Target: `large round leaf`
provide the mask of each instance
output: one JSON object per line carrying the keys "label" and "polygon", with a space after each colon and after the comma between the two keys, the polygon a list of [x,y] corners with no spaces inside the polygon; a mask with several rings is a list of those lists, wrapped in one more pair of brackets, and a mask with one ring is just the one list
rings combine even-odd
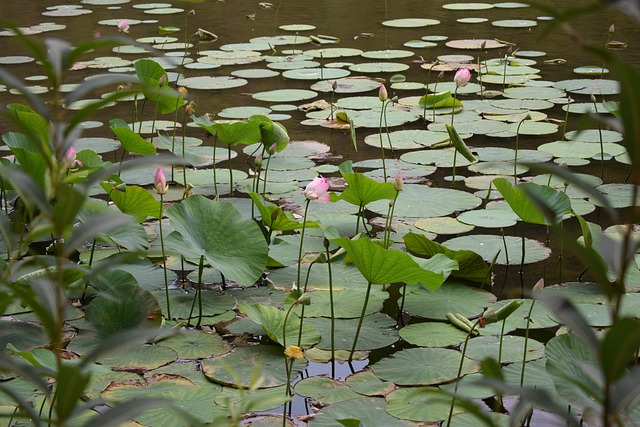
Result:
{"label": "large round leaf", "polygon": [[[402,388],[390,394],[386,397],[388,404],[386,409],[388,413],[399,418],[408,420],[433,422],[447,419],[450,409],[452,401],[452,397],[442,392],[436,387],[413,387],[409,388]],[[456,406],[453,413],[456,414],[462,412],[462,408]]]}
{"label": "large round leaf", "polygon": [[432,292],[422,288],[413,288],[407,293],[404,307],[406,311],[421,317],[440,320],[446,320],[446,312],[459,313],[468,317],[479,315],[488,304],[495,301],[495,296],[489,292],[467,286],[457,283],[451,283],[447,282],[435,292]]}
{"label": "large round leaf", "polygon": [[208,263],[222,272],[226,278],[236,281],[245,286],[250,286],[262,275],[267,260],[268,248],[261,231],[254,221],[243,218],[237,210],[230,203],[210,200],[195,194],[184,201],[171,207],[167,212],[173,226],[179,235],[178,241],[182,242],[182,253],[197,257],[204,256]]}
{"label": "large round leaf", "polygon": [[[484,336],[471,339],[468,343],[466,351],[466,356],[474,360],[481,361],[489,356],[498,360],[499,352],[501,358],[500,363],[522,362],[525,343],[525,337],[509,335],[502,336],[502,349],[500,353],[500,336]],[[526,361],[529,361],[541,358],[544,354],[544,344],[529,337],[527,345]]]}
{"label": "large round leaf", "polygon": [[[398,340],[398,332],[395,328],[396,324],[395,320],[380,312],[364,317],[358,340],[356,349],[361,350],[371,350],[388,346],[392,344]],[[335,349],[350,350],[355,337],[355,333],[359,319],[335,319]],[[330,339],[331,335],[331,323],[329,319],[325,318],[309,318],[303,323],[313,325],[320,333],[322,338],[316,347],[328,351],[331,347]]]}
{"label": "large round leaf", "polygon": [[[445,216],[457,211],[459,212],[475,208],[482,202],[481,199],[465,192],[457,190],[444,188],[435,188],[418,185],[405,185],[403,191],[395,202],[394,213],[396,217],[419,218]],[[369,204],[368,208],[373,211],[382,215],[386,215],[388,210],[388,201],[378,201]],[[461,155],[458,159],[460,162]]]}
{"label": "large round leaf", "polygon": [[[471,235],[467,236],[457,237],[444,242],[443,245],[451,249],[457,250],[464,249],[471,250],[478,253],[486,262],[491,262],[495,256],[499,253],[496,263],[502,265],[516,265],[521,262],[522,254],[522,237],[508,236],[503,237],[498,235]],[[552,251],[542,243],[536,240],[525,238],[525,253],[524,262],[525,264],[537,262],[548,258]],[[505,246],[507,253],[505,255]]]}
{"label": "large round leaf", "polygon": [[[440,348],[412,348],[397,352],[390,356],[384,358],[372,365],[373,372],[379,377],[384,380],[390,381],[398,385],[434,385],[448,382],[457,378],[462,353],[458,351]],[[466,358],[463,364],[462,375],[479,371],[479,364]]]}
{"label": "large round leaf", "polygon": [[360,421],[360,425],[371,426],[377,426],[410,427],[416,425],[410,422],[401,420],[390,415],[385,409],[386,404],[384,399],[375,397],[360,397],[362,398],[353,399],[330,405],[323,409],[314,417],[309,420],[309,427],[335,427],[341,425],[338,421],[348,419],[355,419]]}

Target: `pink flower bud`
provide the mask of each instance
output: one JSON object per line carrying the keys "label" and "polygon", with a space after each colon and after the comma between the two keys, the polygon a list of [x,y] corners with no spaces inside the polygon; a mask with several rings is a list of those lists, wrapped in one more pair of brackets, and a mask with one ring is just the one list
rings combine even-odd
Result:
{"label": "pink flower bud", "polygon": [[329,184],[324,177],[317,177],[307,185],[304,191],[305,197],[309,200],[316,200],[324,204],[328,203],[330,200],[330,194],[327,192],[329,188]]}
{"label": "pink flower bud", "polygon": [[542,278],[534,285],[532,290],[533,294],[537,294],[541,292],[544,288],[544,278]]}
{"label": "pink flower bud", "polygon": [[379,97],[380,101],[384,102],[385,101],[388,99],[388,93],[386,88],[384,84],[381,84],[379,90]]}
{"label": "pink flower bud", "polygon": [[399,171],[396,176],[395,178],[394,185],[395,190],[398,192],[402,191],[404,183],[403,182],[403,178],[401,172]]}
{"label": "pink flower bud", "polygon": [[454,81],[457,87],[463,87],[467,85],[471,77],[471,74],[469,70],[465,68],[464,68],[457,71],[454,77]]}
{"label": "pink flower bud", "polygon": [[130,26],[127,21],[127,20],[122,19],[117,25],[118,31],[124,33],[129,33],[130,27]]}
{"label": "pink flower bud", "polygon": [[168,185],[166,181],[166,178],[161,168],[158,168],[154,178],[154,190],[157,194],[162,195],[167,193],[168,191]]}
{"label": "pink flower bud", "polygon": [[82,162],[78,161],[76,157],[77,157],[77,153],[74,147],[69,147],[69,148],[65,154],[63,161],[64,165],[68,168],[78,167],[82,167],[83,166]]}

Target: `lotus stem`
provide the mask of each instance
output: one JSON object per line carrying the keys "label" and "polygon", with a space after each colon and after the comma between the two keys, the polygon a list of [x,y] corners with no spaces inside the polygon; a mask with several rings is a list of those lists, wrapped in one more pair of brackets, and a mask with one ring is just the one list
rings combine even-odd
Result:
{"label": "lotus stem", "polygon": [[353,357],[357,344],[364,316],[365,316],[372,283],[368,282],[364,301],[363,306],[359,320],[355,335],[354,340],[349,356],[348,361],[352,361]]}
{"label": "lotus stem", "polygon": [[519,123],[516,130],[515,150],[514,159],[514,167],[513,171],[514,177],[514,185],[517,184],[517,162],[518,156],[519,138],[519,134],[520,128],[522,124],[529,116],[528,113]]}
{"label": "lotus stem", "polygon": [[383,144],[382,127],[386,100],[382,100],[382,107],[380,115],[379,126],[379,140],[380,144],[381,154],[383,169],[384,182],[387,182],[387,175],[384,150]]}
{"label": "lotus stem", "polygon": [[454,388],[454,392],[451,403],[447,420],[446,427],[450,427],[451,419],[452,418],[456,400],[456,394],[458,390],[458,387],[462,372],[464,360],[466,355],[466,351],[468,342],[471,336],[471,332],[478,329],[479,321],[476,321],[471,329],[467,334],[462,351],[462,355],[458,369],[456,378],[457,378]]}
{"label": "lotus stem", "polygon": [[269,157],[268,156],[267,161],[265,169],[264,179],[262,193],[263,198],[264,198],[266,193],[267,177],[269,166],[270,161],[272,156],[270,154]]}
{"label": "lotus stem", "polygon": [[331,262],[329,250],[329,242],[325,237],[324,243],[328,269],[329,279],[329,286],[330,308],[330,343],[331,349],[332,371],[332,378],[335,378],[335,318],[334,303],[333,294],[332,271]]}
{"label": "lotus stem", "polygon": [[530,325],[531,321],[531,317],[536,300],[532,299],[531,303],[530,308],[527,315],[527,322],[525,332],[525,340],[523,352],[523,356],[521,373],[520,380],[520,387],[524,386],[525,369],[528,344]]}
{"label": "lotus stem", "polygon": [[573,101],[571,97],[569,96],[567,100],[565,116],[563,127],[563,130],[561,140],[565,140],[567,138],[565,138],[568,122],[569,114],[570,110],[570,106]]}
{"label": "lotus stem", "polygon": [[[302,334],[305,310],[306,305],[302,304],[301,306],[300,323],[298,334],[297,347],[301,347]],[[307,292],[308,283],[310,275],[311,269],[315,263],[316,262],[315,260],[309,265],[309,269],[308,269],[305,277],[305,281],[303,293]]]}
{"label": "lotus stem", "polygon": [[233,178],[233,174],[231,162],[231,158],[232,154],[231,146],[232,145],[228,144],[228,165],[229,169],[230,187],[230,195],[233,195],[234,185]]}
{"label": "lotus stem", "polygon": [[301,232],[300,244],[299,248],[298,257],[298,261],[297,276],[296,287],[300,288],[301,267],[303,251],[303,246],[304,238],[306,227],[306,222],[308,210],[310,202],[310,199],[306,199],[306,201],[303,219],[303,224]]}
{"label": "lotus stem", "polygon": [[[455,186],[456,178],[456,170],[457,152],[458,150],[454,148],[453,166],[452,171],[452,181],[451,186],[452,190]],[[457,95],[458,85],[456,85],[453,98],[454,98],[453,107],[452,106],[451,127],[455,126],[454,125],[455,109],[455,104],[457,99]],[[450,140],[450,144],[452,144],[451,138]]]}
{"label": "lotus stem", "polygon": [[163,194],[160,194],[160,201],[159,224],[159,231],[161,243],[161,252],[163,263],[163,270],[165,289],[165,295],[167,306],[167,318],[171,320],[170,303],[168,287],[168,280],[167,271],[165,250],[164,245],[163,230],[162,221],[164,209],[163,198]]}
{"label": "lotus stem", "polygon": [[[604,177],[604,154],[603,143],[602,126],[600,121],[598,121],[598,129],[599,135],[600,151],[601,159],[600,166],[601,164],[600,171],[600,178],[603,179]],[[599,113],[597,105],[597,101],[594,95],[591,95],[591,100],[593,104],[596,116]]]}
{"label": "lotus stem", "polygon": [[217,130],[213,136],[214,137],[213,146],[213,174],[214,192],[217,197],[218,194],[217,182],[216,171],[216,157],[217,137]]}

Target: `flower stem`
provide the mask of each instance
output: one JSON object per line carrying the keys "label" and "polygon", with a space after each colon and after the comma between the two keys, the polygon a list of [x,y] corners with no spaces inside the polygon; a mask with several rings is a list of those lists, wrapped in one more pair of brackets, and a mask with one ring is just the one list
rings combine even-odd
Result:
{"label": "flower stem", "polygon": [[353,357],[356,347],[364,317],[365,315],[371,288],[371,282],[368,282],[367,289],[361,313],[356,331],[353,344],[349,356],[348,361],[352,361]]}
{"label": "flower stem", "polygon": [[163,263],[163,268],[165,287],[165,293],[167,308],[167,318],[171,320],[170,304],[168,286],[168,282],[167,271],[165,250],[164,245],[163,232],[162,221],[164,208],[163,201],[163,196],[164,195],[160,194],[160,202],[159,225],[159,231],[161,243],[161,251]]}
{"label": "flower stem", "polygon": [[300,244],[299,249],[298,255],[298,259],[297,278],[296,285],[299,289],[300,285],[301,267],[303,251],[303,247],[304,237],[306,226],[306,221],[310,199],[306,199],[306,201],[303,219],[303,224],[301,232]]}

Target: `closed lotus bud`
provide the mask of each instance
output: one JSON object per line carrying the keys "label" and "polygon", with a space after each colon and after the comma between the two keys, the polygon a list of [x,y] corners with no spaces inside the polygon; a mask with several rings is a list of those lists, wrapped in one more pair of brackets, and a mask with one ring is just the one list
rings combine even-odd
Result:
{"label": "closed lotus bud", "polygon": [[161,168],[158,168],[154,178],[154,189],[157,194],[162,195],[167,193],[168,191],[168,185],[166,181],[166,177]]}
{"label": "closed lotus bud", "polygon": [[309,305],[311,302],[311,297],[309,293],[308,292],[304,292],[297,300],[297,303],[301,305]]}
{"label": "closed lotus bud", "polygon": [[399,171],[396,176],[395,178],[394,185],[394,189],[398,192],[402,191],[404,183],[403,182],[403,177],[401,172]]}
{"label": "closed lotus bud", "polygon": [[468,69],[464,68],[457,71],[454,77],[454,81],[457,87],[463,87],[467,85],[468,84],[471,77],[471,73]]}
{"label": "closed lotus bud", "polygon": [[277,144],[275,143],[269,147],[268,152],[270,156],[276,153],[277,149]]}
{"label": "closed lotus bud", "polygon": [[609,28],[609,33],[612,34],[615,32],[615,26],[616,25],[612,24],[611,25]]}
{"label": "closed lotus bud", "polygon": [[512,300],[507,304],[499,309],[494,311],[493,309],[489,308],[484,312],[482,316],[484,320],[485,324],[489,324],[498,322],[504,320],[508,317],[515,311],[524,304],[524,300]]}
{"label": "closed lotus bud", "polygon": [[544,288],[544,278],[542,278],[534,285],[532,290],[533,294],[537,294],[541,292]]}
{"label": "closed lotus bud", "polygon": [[444,76],[444,71],[441,71],[438,75],[438,79],[441,80]]}
{"label": "closed lotus bud", "polygon": [[166,86],[168,83],[168,77],[166,73],[162,75],[158,81],[159,82],[159,86]]}
{"label": "closed lotus bud", "polygon": [[379,97],[380,101],[384,102],[385,101],[388,99],[388,93],[386,88],[384,84],[381,84],[379,90]]}
{"label": "closed lotus bud", "polygon": [[592,93],[590,96],[590,98],[591,102],[595,104],[596,102],[597,104],[597,100],[594,94]]}
{"label": "closed lotus bud", "polygon": [[258,171],[259,171],[262,169],[263,159],[262,154],[258,154],[255,159],[255,166]]}
{"label": "closed lotus bud", "polygon": [[335,91],[337,90],[338,85],[336,80],[335,79],[332,83],[332,90]]}

